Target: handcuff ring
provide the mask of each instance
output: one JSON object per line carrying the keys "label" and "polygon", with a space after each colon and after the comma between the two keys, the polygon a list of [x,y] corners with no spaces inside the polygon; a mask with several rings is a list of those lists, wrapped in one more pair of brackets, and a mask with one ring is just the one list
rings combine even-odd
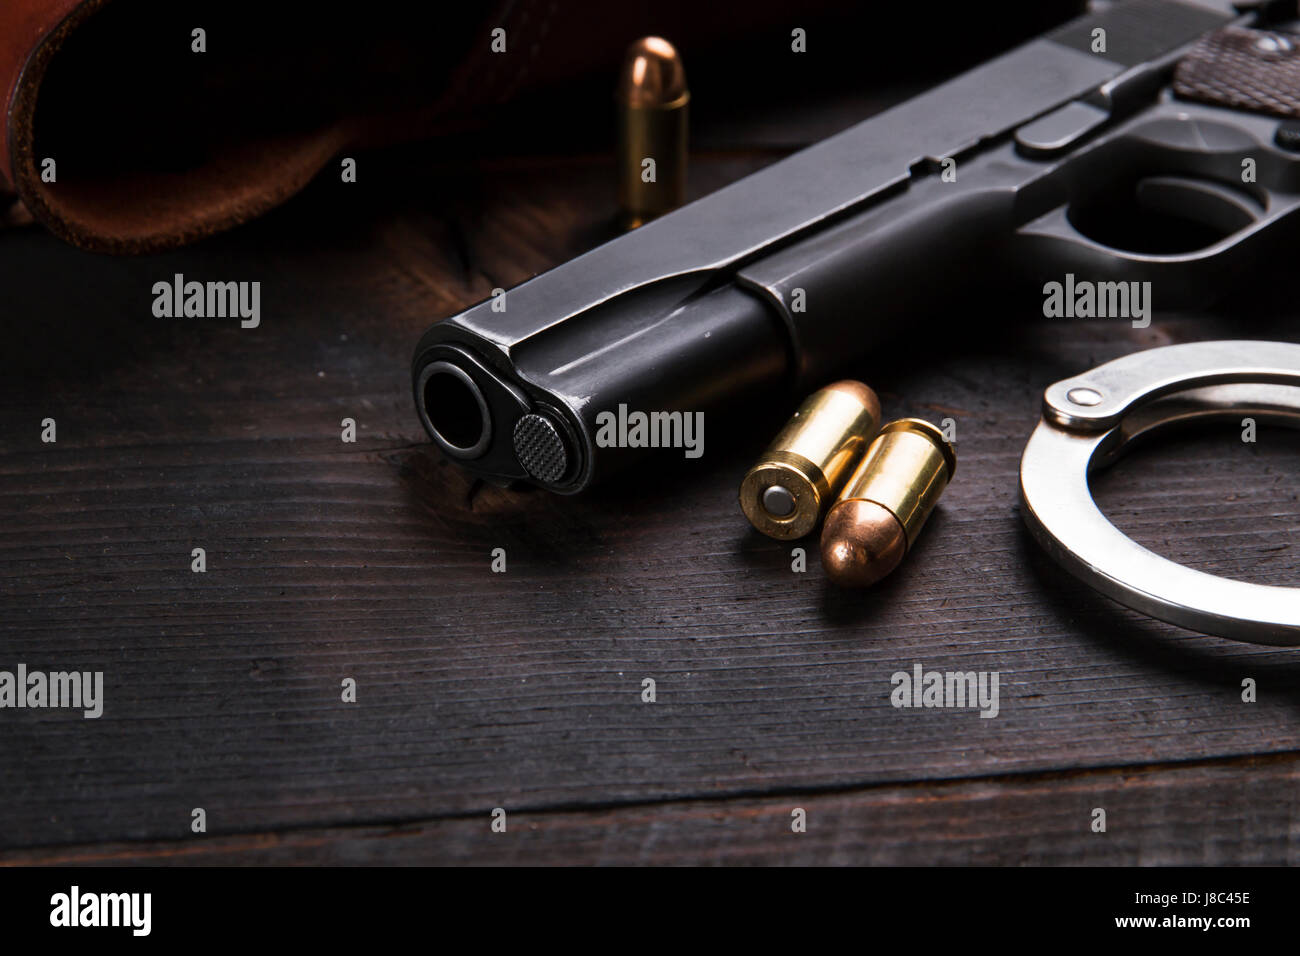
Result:
{"label": "handcuff ring", "polygon": [[1253,341],[1218,341],[1168,346],[1134,353],[1051,385],[1044,394],[1042,419],[1026,445],[1020,471],[1022,515],[1033,536],[1060,565],[1098,591],[1132,609],[1191,630],[1252,643],[1291,646],[1300,645],[1300,588],[1258,584],[1220,577],[1186,567],[1146,549],[1117,529],[1101,512],[1092,498],[1088,475],[1115,462],[1137,440],[1174,424],[1247,417],[1300,428],[1300,344]]}

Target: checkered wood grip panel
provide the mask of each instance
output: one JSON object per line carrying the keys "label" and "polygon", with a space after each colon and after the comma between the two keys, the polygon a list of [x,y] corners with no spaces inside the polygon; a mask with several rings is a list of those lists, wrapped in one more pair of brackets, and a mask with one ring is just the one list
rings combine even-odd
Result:
{"label": "checkered wood grip panel", "polygon": [[1180,97],[1232,108],[1266,113],[1283,117],[1300,118],[1300,34],[1228,26],[1205,36],[1177,66],[1174,81],[1174,91]]}

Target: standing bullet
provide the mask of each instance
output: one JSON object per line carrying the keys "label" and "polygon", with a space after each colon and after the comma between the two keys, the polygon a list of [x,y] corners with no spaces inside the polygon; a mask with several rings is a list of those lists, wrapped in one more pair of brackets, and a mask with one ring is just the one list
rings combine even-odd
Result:
{"label": "standing bullet", "polygon": [[893,571],[906,555],[955,471],[956,454],[937,427],[921,419],[901,419],[884,425],[826,517],[821,539],[822,565],[829,579],[838,585],[854,587],[870,586]]}
{"label": "standing bullet", "polygon": [[645,37],[632,44],[624,61],[617,94],[618,108],[618,199],[626,228],[636,227],[685,203],[689,92],[682,63],[673,45],[660,37]]}

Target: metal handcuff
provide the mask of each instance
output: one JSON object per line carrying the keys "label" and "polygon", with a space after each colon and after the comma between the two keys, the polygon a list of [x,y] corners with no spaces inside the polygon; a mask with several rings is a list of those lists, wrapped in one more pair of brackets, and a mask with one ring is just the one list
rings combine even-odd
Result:
{"label": "metal handcuff", "polygon": [[1300,428],[1300,344],[1254,341],[1218,341],[1167,346],[1131,354],[1050,386],[1045,392],[1042,419],[1027,443],[1021,462],[1022,516],[1036,539],[1058,563],[1084,582],[1121,604],[1184,628],[1251,643],[1300,646],[1300,588],[1263,585],[1224,578],[1188,568],[1145,549],[1116,528],[1097,508],[1089,487],[1089,473],[1113,464],[1134,441],[1171,424],[1247,416]]}

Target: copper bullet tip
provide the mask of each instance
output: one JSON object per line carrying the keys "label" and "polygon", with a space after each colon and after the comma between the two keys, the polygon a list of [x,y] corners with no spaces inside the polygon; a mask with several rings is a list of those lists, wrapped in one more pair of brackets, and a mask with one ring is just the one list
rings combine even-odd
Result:
{"label": "copper bullet tip", "polygon": [[906,534],[898,519],[884,506],[870,500],[851,499],[838,502],[827,515],[821,539],[822,565],[829,579],[837,585],[848,587],[864,587],[873,584],[889,574],[900,564],[908,549]]}
{"label": "copper bullet tip", "polygon": [[627,106],[634,108],[668,107],[688,95],[684,66],[674,46],[662,37],[642,37],[632,44],[625,58],[618,91],[619,97]]}
{"label": "copper bullet tip", "polygon": [[853,399],[868,410],[874,422],[881,422],[881,408],[879,399],[873,389],[858,380],[845,379],[826,386],[826,390],[842,393]]}

